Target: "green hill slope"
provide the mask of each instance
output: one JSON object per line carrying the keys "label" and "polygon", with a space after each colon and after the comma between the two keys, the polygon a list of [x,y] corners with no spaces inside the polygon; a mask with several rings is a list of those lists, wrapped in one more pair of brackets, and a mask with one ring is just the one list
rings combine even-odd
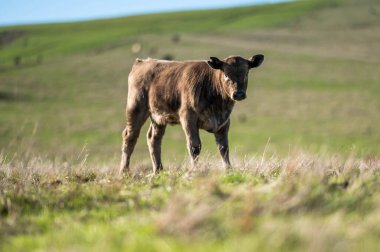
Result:
{"label": "green hill slope", "polygon": [[40,55],[67,54],[89,50],[108,45],[112,46],[125,44],[128,38],[145,34],[169,34],[178,33],[182,34],[195,33],[202,33],[231,32],[278,26],[285,26],[299,18],[319,8],[323,8],[340,3],[336,1],[325,1],[297,2],[289,4],[266,5],[228,9],[200,11],[193,11],[174,13],[146,15],[122,18],[74,23],[24,26],[1,28],[2,32],[22,31],[23,35],[13,43],[3,46],[2,54],[3,59],[2,64],[12,63],[13,57],[20,56],[26,60]]}
{"label": "green hill slope", "polygon": [[[224,57],[235,54],[247,57],[259,52],[266,54],[265,66],[251,74],[247,100],[237,105],[232,117],[231,146],[237,155],[260,155],[269,140],[269,151],[282,155],[294,150],[301,149],[314,152],[330,152],[348,155],[352,151],[359,155],[379,154],[380,134],[376,127],[380,122],[379,51],[380,38],[379,25],[379,3],[374,1],[306,1],[218,10],[198,11],[149,15],[75,23],[6,27],[0,28],[1,40],[0,63],[0,148],[6,153],[25,153],[63,157],[76,154],[84,150],[90,153],[90,158],[119,158],[120,133],[123,127],[123,110],[126,102],[127,80],[128,72],[136,57],[188,59],[206,59],[210,56]],[[170,127],[164,141],[164,159],[184,160],[186,154],[182,130],[178,127]],[[148,154],[143,135],[137,146],[136,156],[148,161]],[[205,152],[214,153],[215,146],[211,135],[206,133],[202,135]]]}

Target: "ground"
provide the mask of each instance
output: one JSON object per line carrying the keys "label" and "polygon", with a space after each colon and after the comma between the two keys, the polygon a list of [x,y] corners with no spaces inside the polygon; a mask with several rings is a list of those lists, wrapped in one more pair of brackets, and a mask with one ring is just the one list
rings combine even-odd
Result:
{"label": "ground", "polygon": [[380,159],[366,159],[327,157],[322,158],[301,153],[293,157],[284,158],[266,157],[254,158],[237,163],[239,168],[229,172],[221,171],[212,159],[205,163],[189,176],[186,163],[176,166],[171,166],[158,176],[153,178],[145,177],[150,167],[140,166],[140,172],[129,178],[122,179],[107,167],[88,166],[79,160],[77,164],[44,163],[40,160],[31,160],[27,164],[3,163],[1,177],[1,243],[4,251],[46,250],[51,251],[102,251],[106,250],[121,251],[274,251],[356,251],[360,249],[375,251],[379,249],[380,221],[380,192]]}

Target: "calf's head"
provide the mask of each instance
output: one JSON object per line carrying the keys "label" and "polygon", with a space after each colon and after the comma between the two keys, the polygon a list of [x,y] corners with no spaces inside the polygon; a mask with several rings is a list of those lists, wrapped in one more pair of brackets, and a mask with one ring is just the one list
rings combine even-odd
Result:
{"label": "calf's head", "polygon": [[242,100],[246,98],[246,92],[248,80],[248,73],[251,68],[255,68],[260,66],[264,59],[264,55],[259,54],[255,55],[249,59],[245,59],[239,56],[232,56],[220,61],[217,57],[210,57],[211,60],[207,62],[211,68],[216,69],[222,71],[223,76],[221,80],[224,91],[227,92],[229,97],[233,100],[238,101]]}

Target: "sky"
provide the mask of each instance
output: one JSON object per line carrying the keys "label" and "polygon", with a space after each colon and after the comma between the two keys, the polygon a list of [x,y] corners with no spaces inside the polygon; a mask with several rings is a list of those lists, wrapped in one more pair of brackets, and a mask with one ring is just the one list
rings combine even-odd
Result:
{"label": "sky", "polygon": [[140,14],[186,10],[220,8],[257,4],[283,2],[287,0],[140,0],[136,1],[124,0],[0,0],[0,26],[25,24],[77,21],[133,15]]}

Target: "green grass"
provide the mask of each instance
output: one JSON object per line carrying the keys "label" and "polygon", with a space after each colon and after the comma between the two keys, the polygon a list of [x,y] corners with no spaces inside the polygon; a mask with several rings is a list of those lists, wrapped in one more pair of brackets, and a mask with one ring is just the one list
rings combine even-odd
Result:
{"label": "green grass", "polygon": [[[306,1],[229,9],[159,14],[75,23],[1,27],[0,31],[24,30],[24,35],[0,48],[0,251],[70,251],[74,250],[95,251],[215,251],[306,251],[375,251],[379,249],[380,221],[379,215],[380,95],[380,51],[379,2],[372,0],[350,1]],[[211,56],[224,57],[231,55],[251,56],[258,53],[266,54],[264,65],[249,75],[248,99],[237,104],[231,117],[230,142],[234,171],[224,172],[219,170],[221,162],[217,156],[213,135],[201,131],[203,149],[199,166],[189,178],[184,135],[180,126],[168,127],[163,143],[164,173],[154,178],[146,177],[152,169],[145,140],[146,124],[143,129],[132,159],[134,177],[121,179],[117,176],[127,91],[127,76],[136,57],[162,58],[169,53],[177,59],[206,59]],[[136,42],[142,46],[141,52],[133,53],[131,48]],[[13,59],[21,56],[21,64],[16,66]]]}
{"label": "green grass", "polygon": [[17,54],[24,56],[30,60],[39,55],[64,54],[70,54],[74,52],[81,52],[96,49],[100,50],[105,47],[118,47],[129,43],[136,36],[147,34],[173,34],[173,30],[179,33],[207,33],[212,32],[250,29],[255,28],[270,27],[274,25],[282,25],[311,10],[317,6],[323,6],[327,4],[327,0],[322,3],[309,3],[299,2],[291,4],[280,4],[272,6],[264,6],[243,7],[232,9],[182,12],[165,14],[155,14],[112,19],[108,20],[100,20],[76,23],[62,24],[52,24],[33,26],[24,26],[5,28],[1,30],[12,30],[14,29],[26,31],[27,34],[7,48],[3,55],[5,62],[11,63],[13,57]]}
{"label": "green grass", "polygon": [[298,153],[285,159],[274,158],[252,159],[240,164],[238,170],[225,173],[217,168],[213,160],[202,163],[189,179],[185,164],[179,167],[172,166],[158,176],[150,179],[146,177],[150,167],[141,167],[132,178],[121,179],[114,175],[114,169],[83,165],[81,160],[71,163],[44,163],[36,158],[24,163],[3,160],[1,164],[0,218],[1,248],[5,251],[46,250],[62,251],[81,250],[86,251],[119,250],[134,251],[247,251],[256,250],[271,251],[275,250],[290,251],[319,250],[326,251],[355,251],[360,248],[371,252],[379,248],[379,194],[379,174],[380,164],[377,159],[362,160],[353,158],[343,159],[336,157],[318,157]]}
{"label": "green grass", "polygon": [[[77,23],[1,28],[5,30],[25,30],[24,36],[1,49],[0,68],[1,97],[0,104],[0,131],[1,137],[0,148],[10,152],[31,150],[53,156],[73,156],[86,146],[91,154],[90,160],[117,156],[120,143],[120,133],[123,127],[123,111],[126,103],[127,75],[135,57],[161,57],[168,53],[179,59],[205,59],[212,55],[222,57],[238,53],[247,57],[255,53],[261,52],[266,55],[265,65],[251,74],[247,100],[237,105],[232,117],[231,139],[232,147],[243,155],[261,153],[270,137],[272,151],[281,155],[289,152],[289,146],[315,151],[327,151],[350,154],[353,147],[360,156],[379,154],[380,135],[375,126],[380,123],[379,110],[379,61],[376,57],[379,38],[373,15],[367,15],[369,7],[378,5],[373,2],[357,5],[353,2],[323,2],[304,1],[285,4],[206,11],[150,15]],[[164,158],[174,157],[182,161],[185,152],[182,129],[170,127],[165,138]],[[215,147],[211,136],[204,134],[204,151],[215,154]],[[148,159],[143,135],[138,144],[136,157]],[[135,42],[142,44],[142,51],[137,54],[131,53],[131,47]],[[13,66],[13,58],[18,55],[22,57],[20,66]],[[175,34],[180,34],[180,41],[176,43],[171,40]],[[284,19],[273,24],[273,16]],[[37,63],[38,55],[42,55],[42,62]],[[207,24],[206,19],[220,24]],[[325,28],[328,24],[336,29],[332,30]],[[138,30],[137,26],[146,28]]]}

